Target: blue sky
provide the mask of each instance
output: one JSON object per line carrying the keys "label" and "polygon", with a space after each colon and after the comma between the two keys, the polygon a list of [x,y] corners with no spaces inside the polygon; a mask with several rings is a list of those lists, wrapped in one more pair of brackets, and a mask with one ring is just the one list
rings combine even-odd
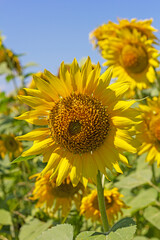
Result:
{"label": "blue sky", "polygon": [[[160,4],[160,0],[136,0],[132,1],[126,0],[91,0],[26,0],[0,0],[0,30],[5,37],[6,35],[5,45],[16,53],[25,53],[25,56],[21,57],[21,62],[24,64],[28,62],[34,62],[38,64],[38,67],[29,70],[33,71],[41,71],[45,68],[56,74],[59,66],[63,60],[67,63],[72,62],[74,57],[76,57],[78,61],[83,57],[90,56],[92,61],[96,63],[98,62],[103,63],[103,60],[97,50],[93,50],[92,46],[89,42],[88,35],[93,29],[109,20],[117,22],[117,17],[122,18],[127,18],[148,19],[153,18],[153,26],[158,29],[160,29],[160,13],[159,15]],[[12,83],[8,84],[0,77],[0,90],[13,89]]]}

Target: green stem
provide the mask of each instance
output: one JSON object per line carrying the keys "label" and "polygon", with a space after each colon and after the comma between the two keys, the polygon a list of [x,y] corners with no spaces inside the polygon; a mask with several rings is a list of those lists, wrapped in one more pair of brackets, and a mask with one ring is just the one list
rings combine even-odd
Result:
{"label": "green stem", "polygon": [[155,185],[156,184],[156,180],[155,171],[154,164],[152,164],[152,181]]}
{"label": "green stem", "polygon": [[101,217],[103,225],[104,232],[108,232],[109,230],[109,225],[106,212],[105,203],[104,194],[104,190],[102,186],[102,181],[100,171],[98,171],[97,178],[97,186],[98,200],[99,208],[101,215]]}

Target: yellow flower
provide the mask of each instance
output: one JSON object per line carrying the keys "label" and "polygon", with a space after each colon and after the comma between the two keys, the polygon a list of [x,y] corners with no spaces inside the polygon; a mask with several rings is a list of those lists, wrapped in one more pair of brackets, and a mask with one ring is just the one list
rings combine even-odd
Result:
{"label": "yellow flower", "polygon": [[108,61],[103,64],[114,68],[113,77],[116,78],[118,77],[118,81],[122,82],[123,84],[127,81],[130,85],[129,91],[127,93],[127,97],[134,97],[136,88],[141,90],[150,87],[156,78],[154,68],[159,67],[159,61],[157,60],[158,52],[152,45],[155,41],[156,37],[152,32],[156,30],[151,26],[152,20],[136,21],[136,19],[132,19],[131,22],[125,19],[119,20],[119,24],[114,23],[110,22],[107,24],[105,24],[98,28],[91,34],[91,38],[93,38],[93,41],[97,40],[97,45],[100,49],[102,57]]}
{"label": "yellow flower", "polygon": [[[118,213],[121,213],[122,215],[122,208],[128,208],[128,206],[119,198],[123,197],[123,195],[119,193],[117,188],[114,188],[110,190],[104,190],[104,196],[105,200],[106,212],[109,223],[110,224],[116,219],[118,218]],[[90,219],[93,221],[101,221],[101,215],[99,209],[98,203],[97,190],[92,190],[92,192],[87,196],[83,197],[80,209],[80,214],[85,216],[87,218],[85,219]]]}
{"label": "yellow flower", "polygon": [[117,35],[118,30],[121,30],[125,28],[129,29],[131,33],[135,29],[141,33],[141,35],[145,35],[147,38],[148,39],[157,39],[153,32],[154,32],[158,31],[153,27],[151,26],[152,22],[152,19],[142,20],[137,21],[137,19],[131,19],[131,21],[130,21],[126,19],[118,19],[118,23],[115,23],[110,21],[106,24],[104,24],[95,29],[94,31],[90,33],[90,39],[93,44],[96,48],[98,46],[100,47],[102,45],[99,45],[99,41],[105,41],[107,38],[112,37],[116,37]]}
{"label": "yellow flower", "polygon": [[37,176],[35,187],[33,191],[33,197],[29,198],[33,200],[38,200],[37,204],[36,205],[37,208],[41,208],[48,212],[49,213],[53,214],[59,209],[63,210],[62,211],[62,216],[65,216],[64,217],[68,214],[71,209],[72,205],[72,203],[75,203],[77,210],[79,210],[82,197],[84,193],[84,189],[83,185],[79,182],[79,184],[75,187],[74,188],[72,184],[69,177],[68,177],[63,181],[61,185],[57,187],[56,184],[56,178],[54,178],[50,180],[50,176],[52,175],[52,170],[46,174],[42,177],[41,178],[41,174],[37,174],[32,176],[32,177]]}
{"label": "yellow flower", "polygon": [[118,77],[118,81],[123,84],[127,81],[130,84],[129,93],[132,97],[136,88],[141,90],[150,87],[152,82],[154,82],[156,78],[154,68],[159,66],[159,63],[157,59],[158,55],[158,51],[152,46],[152,40],[147,40],[146,36],[142,36],[136,29],[133,33],[126,29],[122,29],[118,38],[110,38],[108,41],[108,45],[104,46],[102,53],[103,57],[108,60],[104,65],[113,66],[114,70],[113,77]]}
{"label": "yellow flower", "polygon": [[7,63],[7,65],[10,69],[14,69],[20,74],[22,71],[22,69],[18,58],[11,50],[7,49],[2,45],[1,47],[0,45],[0,63],[5,62]]}
{"label": "yellow flower", "polygon": [[21,74],[22,70],[18,57],[9,49],[6,49],[6,60],[8,64],[9,68],[14,69],[20,74]]}
{"label": "yellow flower", "polygon": [[23,150],[22,145],[20,142],[16,140],[14,135],[12,134],[9,135],[4,134],[0,135],[0,155],[3,159],[8,152],[9,156],[9,157],[12,161],[12,159],[17,157],[21,154]]}
{"label": "yellow flower", "polygon": [[160,97],[155,97],[152,99],[147,99],[147,105],[142,105],[144,104],[139,105],[140,110],[142,113],[142,122],[137,128],[137,130],[141,133],[137,134],[137,138],[141,143],[142,144],[138,152],[139,155],[143,154],[144,152],[148,152],[146,159],[146,161],[150,163],[151,164],[157,161],[157,165],[159,168],[160,164]]}
{"label": "yellow flower", "polygon": [[106,175],[106,168],[122,173],[122,171],[119,166],[119,161],[124,162],[126,165],[128,162],[125,156],[123,156],[123,151],[136,152],[136,148],[133,144],[132,134],[129,130],[134,124],[139,122],[136,118],[138,112],[129,107],[136,101],[126,101],[120,100],[128,89],[128,84],[124,85],[116,83],[109,86],[111,76],[111,72],[107,71],[100,76],[100,67],[99,62],[93,70],[90,58],[88,58],[81,70],[75,58],[69,73],[63,62],[60,68],[60,78],[58,78],[45,69],[42,79],[34,75],[35,82],[39,90],[30,89],[26,89],[28,96],[19,96],[19,99],[34,109],[25,113],[16,119],[24,119],[30,123],[42,126],[45,125],[45,127],[36,129],[25,135],[17,137],[20,140],[30,140],[34,141],[33,146],[21,155],[24,156],[43,154],[44,160],[47,164],[45,168],[42,172],[43,175],[53,168],[52,178],[57,176],[56,181],[57,185],[61,184],[65,178],[69,175],[74,186],[80,181],[86,186],[88,179],[96,182],[97,171],[99,170]]}

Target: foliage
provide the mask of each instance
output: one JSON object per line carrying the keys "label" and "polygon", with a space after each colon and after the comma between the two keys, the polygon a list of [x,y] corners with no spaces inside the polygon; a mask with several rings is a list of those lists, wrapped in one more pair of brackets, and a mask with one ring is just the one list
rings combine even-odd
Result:
{"label": "foliage", "polygon": [[[43,209],[35,207],[37,201],[31,200],[34,184],[34,180],[29,178],[36,173],[40,173],[46,164],[42,162],[42,156],[33,155],[28,157],[22,157],[21,155],[15,156],[3,147],[3,135],[14,135],[15,137],[26,133],[36,128],[29,123],[16,120],[15,117],[29,110],[29,107],[20,103],[16,98],[17,93],[26,95],[26,92],[21,88],[28,87],[26,83],[28,79],[32,80],[32,71],[27,70],[36,64],[31,62],[22,67],[18,54],[13,53],[11,59],[3,60],[0,64],[0,75],[5,78],[7,82],[12,81],[15,88],[13,92],[9,94],[0,91],[0,239],[15,240],[55,240],[70,240],[74,239],[79,240],[132,240],[158,240],[160,235],[160,173],[155,161],[149,164],[145,161],[146,157],[146,153],[141,155],[125,153],[131,167],[121,166],[123,170],[124,174],[112,175],[109,171],[110,182],[105,178],[104,185],[104,189],[118,188],[120,192],[124,196],[123,200],[128,207],[122,210],[123,215],[119,213],[116,221],[107,233],[103,233],[102,222],[92,222],[81,215],[74,204],[66,217],[62,216],[61,208],[54,214]],[[136,88],[134,97],[141,100],[136,103],[136,109],[140,103],[146,104],[146,97],[149,98],[159,96],[160,86],[160,76],[159,71],[155,68],[156,79],[150,88],[140,91]],[[22,144],[23,152],[33,144],[23,140]],[[95,189],[95,185],[91,183],[88,184],[89,189]],[[16,66],[18,60],[20,69]],[[1,47],[7,49],[3,43]]]}

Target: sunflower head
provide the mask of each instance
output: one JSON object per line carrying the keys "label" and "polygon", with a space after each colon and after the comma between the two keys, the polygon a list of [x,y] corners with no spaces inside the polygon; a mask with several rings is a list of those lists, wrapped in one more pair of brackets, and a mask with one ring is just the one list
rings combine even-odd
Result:
{"label": "sunflower head", "polygon": [[117,81],[123,82],[130,82],[130,92],[134,91],[137,88],[141,90],[150,87],[152,82],[154,82],[156,78],[154,68],[159,66],[158,56],[158,52],[152,45],[153,41],[151,39],[150,41],[144,36],[143,36],[136,30],[131,34],[129,30],[123,29],[116,38],[111,38],[106,45],[103,46],[102,55],[104,58],[108,60],[104,65],[113,66],[114,70],[114,77],[118,77]]}
{"label": "sunflower head", "polygon": [[6,153],[8,153],[11,160],[14,157],[18,157],[21,153],[23,151],[22,144],[18,141],[16,140],[14,135],[12,134],[9,135],[3,134],[4,135],[0,135],[0,154],[2,158],[4,158]]}
{"label": "sunflower head", "polygon": [[[122,215],[122,208],[128,208],[128,207],[121,199],[122,196],[123,198],[123,195],[119,193],[117,188],[114,188],[110,190],[104,190],[104,194],[105,202],[106,212],[108,219],[109,223],[111,224],[114,220],[118,218],[118,214],[121,213]],[[87,219],[91,219],[93,221],[101,221],[101,218],[98,203],[97,190],[93,190],[90,194],[84,197],[83,197],[80,209],[80,214],[85,216]]]}
{"label": "sunflower head", "polygon": [[36,206],[36,207],[41,208],[48,212],[49,213],[53,214],[59,209],[63,210],[62,211],[62,216],[65,216],[64,217],[68,214],[71,209],[72,205],[72,203],[74,203],[78,211],[79,209],[81,200],[84,193],[86,191],[81,183],[80,183],[75,187],[74,188],[72,184],[69,177],[68,177],[63,181],[61,185],[57,187],[56,184],[56,178],[50,179],[51,174],[52,176],[52,171],[49,171],[46,175],[42,176],[40,175],[42,174],[37,174],[30,177],[38,176],[37,177],[35,187],[32,194],[33,196],[29,198],[33,200],[38,200]]}
{"label": "sunflower head", "polygon": [[120,60],[121,64],[126,70],[129,73],[137,74],[142,72],[147,68],[148,64],[148,56],[146,51],[144,47],[139,44],[134,44],[136,45],[130,44],[126,44],[122,49],[121,55],[120,56]]}
{"label": "sunflower head", "polygon": [[38,128],[23,136],[18,137],[19,140],[34,140],[34,145],[21,155],[24,156],[39,154],[43,154],[44,160],[47,164],[41,174],[45,174],[52,169],[51,178],[57,177],[56,180],[57,185],[60,185],[69,174],[71,181],[75,187],[80,180],[86,186],[88,179],[96,182],[96,177],[98,170],[106,175],[105,168],[122,173],[119,165],[119,161],[123,162],[127,164],[127,160],[122,152],[127,150],[132,152],[136,152],[135,141],[132,137],[132,133],[128,131],[133,125],[138,123],[137,115],[137,111],[129,107],[136,101],[125,101],[121,100],[124,94],[128,89],[128,84],[123,85],[116,83],[109,86],[111,75],[110,69],[100,76],[100,67],[99,63],[93,68],[89,57],[81,68],[80,68],[75,58],[71,66],[69,71],[63,62],[60,67],[60,74],[59,78],[45,70],[41,77],[34,75],[34,80],[38,89],[25,89],[29,96],[19,96],[19,99],[34,109],[21,115],[16,119],[24,119],[31,123],[45,127]]}
{"label": "sunflower head", "polygon": [[76,153],[78,154],[90,152],[96,149],[101,145],[102,145],[107,135],[109,130],[109,126],[108,115],[105,106],[101,105],[103,104],[95,98],[90,96],[78,93],[80,94],[71,94],[69,97],[63,98],[58,102],[54,106],[49,115],[49,125],[53,139],[60,144],[66,149],[72,153]]}
{"label": "sunflower head", "polygon": [[144,153],[144,152],[148,152],[146,159],[146,161],[150,163],[151,164],[156,161],[157,161],[157,165],[159,168],[160,164],[160,97],[154,97],[153,99],[149,99],[148,98],[146,106],[145,104],[140,104],[139,106],[142,118],[142,122],[138,127],[137,125],[137,130],[140,134],[137,134],[137,138],[142,144],[139,149],[138,154],[140,155]]}
{"label": "sunflower head", "polygon": [[110,21],[106,24],[102,25],[92,32],[90,36],[92,41],[95,46],[99,47],[102,57],[107,60],[104,64],[105,65],[114,67],[113,76],[123,83],[127,81],[130,85],[129,91],[126,94],[129,98],[134,96],[137,88],[141,90],[144,89],[149,88],[156,78],[154,68],[159,67],[158,55],[158,51],[153,47],[153,43],[155,43],[156,36],[154,34],[155,29],[151,26],[152,20],[148,20],[138,21],[135,18],[130,21],[126,19],[121,19],[118,23],[114,23]]}

